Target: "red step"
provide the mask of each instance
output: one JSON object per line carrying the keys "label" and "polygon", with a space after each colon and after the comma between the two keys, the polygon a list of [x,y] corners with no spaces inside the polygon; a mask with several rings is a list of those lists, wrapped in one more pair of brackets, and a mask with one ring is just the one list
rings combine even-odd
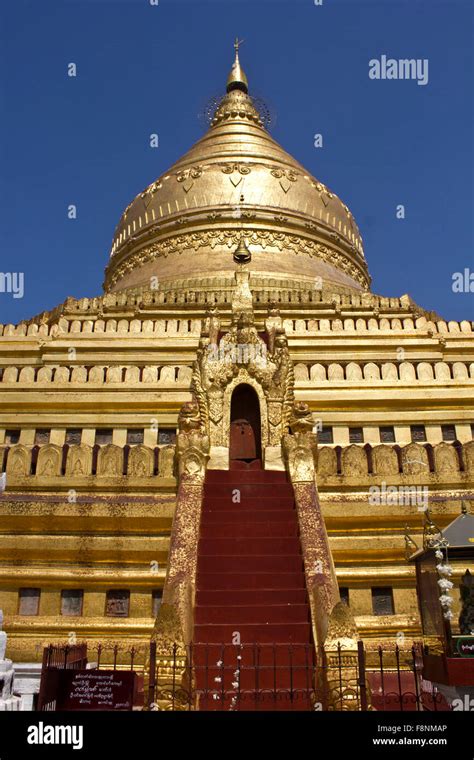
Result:
{"label": "red step", "polygon": [[271,623],[265,624],[257,623],[239,624],[238,628],[233,624],[194,624],[194,638],[196,643],[231,643],[235,637],[236,632],[240,635],[241,644],[260,643],[271,643],[275,642],[282,643],[309,643],[311,639],[311,627],[309,623],[298,622],[300,623]]}
{"label": "red step", "polygon": [[275,555],[280,556],[284,554],[288,554],[299,555],[300,547],[300,543],[299,538],[293,537],[231,537],[223,538],[213,537],[211,538],[200,538],[198,546],[198,552],[202,555],[227,555],[228,557],[236,555]]}
{"label": "red step", "polygon": [[241,460],[230,460],[230,470],[262,470],[262,464],[261,460],[252,460],[248,462]]}
{"label": "red step", "polygon": [[239,625],[251,623],[266,625],[270,623],[301,623],[308,622],[308,604],[276,604],[268,605],[204,606],[197,605],[195,612],[195,623],[200,624],[232,624],[238,629]]}
{"label": "red step", "polygon": [[223,695],[217,690],[212,693],[203,692],[199,700],[199,710],[204,711],[260,711],[264,712],[271,711],[312,711],[314,697],[312,691],[304,689],[300,690],[278,689],[274,690],[254,692],[255,690],[235,692],[227,692]]}
{"label": "red step", "polygon": [[280,483],[270,486],[264,483],[243,483],[238,480],[231,483],[204,483],[204,497],[218,498],[221,497],[231,497],[234,490],[240,491],[240,497],[242,501],[245,498],[256,498],[260,496],[269,497],[276,495],[292,499],[293,501],[294,497],[292,486],[288,483]]}
{"label": "red step", "polygon": [[222,484],[235,483],[237,488],[242,483],[248,483],[255,484],[260,483],[271,486],[275,484],[288,484],[286,472],[279,471],[257,470],[242,470],[236,471],[214,470],[207,470],[206,475],[206,484]]}
{"label": "red step", "polygon": [[199,570],[197,577],[197,587],[201,589],[225,590],[240,589],[288,589],[301,588],[305,589],[305,580],[303,572],[262,572],[258,573],[245,571],[239,572],[216,572],[215,567],[214,570],[208,571]]}
{"label": "red step", "polygon": [[305,604],[307,600],[306,596],[306,592],[304,588],[287,589],[288,588],[264,589],[259,588],[253,589],[211,590],[198,587],[196,594],[196,605],[200,607],[209,605],[212,606],[257,605],[280,604]]}
{"label": "red step", "polygon": [[225,515],[222,510],[217,507],[203,511],[201,521],[201,526],[206,527],[210,525],[233,523],[243,526],[249,523],[262,522],[272,523],[284,521],[290,521],[296,524],[296,511],[292,508],[286,508],[250,511],[246,510],[244,515],[242,509],[236,509],[234,504],[234,509],[225,509]]}
{"label": "red step", "polygon": [[217,691],[235,691],[235,683],[239,684],[241,690],[276,689],[310,689],[313,681],[313,667],[297,666],[287,667],[258,664],[258,666],[251,666],[240,668],[204,667],[200,669],[195,667],[196,684],[199,689]]}
{"label": "red step", "polygon": [[233,501],[231,493],[230,495],[217,497],[218,496],[207,497],[204,501],[202,509],[203,515],[215,510],[223,511],[230,510],[234,511],[237,509],[241,511],[268,510],[276,510],[283,509],[295,512],[294,498],[278,494],[274,496],[263,495],[256,497],[242,496],[240,501]]}
{"label": "red step", "polygon": [[281,555],[277,556],[267,555],[206,555],[198,554],[197,572],[232,572],[239,573],[239,571],[244,573],[251,572],[290,572],[301,571],[303,568],[303,561],[301,555]]}
{"label": "red step", "polygon": [[205,667],[212,667],[219,663],[234,670],[240,665],[241,667],[272,666],[287,667],[291,664],[296,667],[303,667],[311,668],[314,663],[314,647],[308,643],[274,643],[256,643],[239,646],[232,644],[212,644],[197,643],[193,645],[192,660],[199,670]]}
{"label": "red step", "polygon": [[285,520],[253,522],[248,520],[235,522],[222,522],[218,520],[214,523],[210,523],[207,521],[202,521],[200,532],[201,539],[220,538],[236,538],[245,537],[252,538],[293,537],[298,535],[298,526],[296,520]]}

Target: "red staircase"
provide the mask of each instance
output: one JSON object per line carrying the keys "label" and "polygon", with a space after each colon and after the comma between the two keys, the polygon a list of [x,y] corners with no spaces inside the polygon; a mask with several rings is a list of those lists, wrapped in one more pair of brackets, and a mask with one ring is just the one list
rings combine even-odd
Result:
{"label": "red staircase", "polygon": [[248,468],[226,471],[208,470],[206,475],[198,554],[193,656],[200,710],[311,709],[311,691],[314,660],[309,608],[293,490],[284,472],[267,471]]}

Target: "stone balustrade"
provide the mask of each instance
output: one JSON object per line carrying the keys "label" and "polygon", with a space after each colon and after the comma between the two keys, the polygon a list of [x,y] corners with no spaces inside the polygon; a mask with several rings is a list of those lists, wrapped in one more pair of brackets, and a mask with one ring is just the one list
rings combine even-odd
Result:
{"label": "stone balustrade", "polygon": [[332,332],[342,332],[346,333],[363,332],[422,331],[426,332],[430,331],[435,335],[457,334],[462,335],[473,334],[473,323],[466,320],[460,322],[452,321],[446,322],[442,320],[435,322],[422,317],[417,318],[407,317],[402,318],[374,317],[334,318],[328,317],[318,319],[314,318],[304,319],[283,319],[283,325],[288,335],[313,334]]}
{"label": "stone balustrade", "polygon": [[[199,336],[201,329],[201,319],[163,319],[113,318],[76,319],[60,317],[55,323],[25,323],[0,325],[0,337],[34,336],[39,338],[50,337],[60,338],[66,335],[106,334],[160,337]],[[429,332],[434,336],[473,335],[473,323],[466,320],[460,322],[440,320],[436,322],[422,317],[415,319],[411,317],[396,318],[374,317],[341,318],[325,317],[326,318],[286,319],[283,322],[285,330],[289,336],[321,334],[332,332],[352,334],[371,332],[407,332],[418,331]]]}
{"label": "stone balustrade", "polygon": [[433,476],[447,478],[454,482],[461,479],[464,474],[471,483],[474,476],[474,440],[464,444],[457,442],[452,444],[441,442],[435,445],[411,443],[405,446],[380,444],[376,446],[352,444],[346,447],[333,447],[323,446],[318,449],[317,473],[319,478],[335,476],[362,478],[380,478],[380,476],[418,476],[419,480],[429,482]]}
{"label": "stone balustrade", "polygon": [[[160,316],[159,311],[191,306],[204,313],[210,305],[217,305],[225,311],[232,302],[234,291],[226,278],[211,277],[198,283],[190,279],[175,282],[172,289],[146,290],[108,293],[100,297],[75,299],[69,298],[51,311],[40,314],[26,323],[0,325],[0,337],[21,336],[55,337],[67,334],[92,334],[96,333],[146,335],[154,336],[199,335],[201,327],[201,318],[170,319]],[[283,310],[298,307],[313,309],[317,305],[314,318],[289,318],[284,321],[288,334],[307,334],[331,332],[358,333],[362,332],[417,331],[430,332],[434,335],[474,334],[474,323],[466,320],[446,322],[421,309],[407,296],[391,298],[364,292],[334,292],[331,288],[313,289],[302,283],[295,288],[295,281],[269,278],[251,283],[256,311],[266,311],[271,302],[278,304]],[[319,318],[316,312],[321,310],[335,313]]]}
{"label": "stone balustrade", "polygon": [[[120,447],[114,444],[89,446],[85,444],[60,446],[53,444],[30,446],[16,445],[0,447],[0,469],[7,472],[7,484],[9,476],[16,478],[34,477],[39,478],[63,477],[67,479],[82,478],[86,476],[148,478],[156,476],[167,478],[175,476],[175,445],[170,445],[152,448],[142,445]],[[354,444],[344,447],[319,446],[318,451],[317,471],[319,479],[336,476],[380,480],[380,476],[415,476],[427,482],[436,475],[454,482],[474,478],[474,440],[464,444],[457,442],[450,444],[443,442],[436,445],[411,443],[405,446],[380,444],[376,446]]]}
{"label": "stone balustrade", "polygon": [[90,446],[86,444],[64,445],[47,444],[39,446],[26,446],[19,443],[9,447],[0,447],[0,457],[1,471],[6,471],[8,478],[27,478],[34,477],[39,479],[64,477],[69,480],[91,476],[115,478],[121,477],[140,478],[149,478],[154,477],[175,478],[175,445],[167,445],[153,448],[143,445],[121,447],[113,444]]}
{"label": "stone balustrade", "polygon": [[[309,384],[352,382],[379,382],[384,383],[403,382],[407,383],[426,382],[444,383],[453,381],[468,382],[474,379],[474,362],[415,362],[403,361],[401,362],[386,362],[311,363],[297,362],[294,367],[296,385]],[[88,366],[80,365],[66,366],[46,365],[41,367],[21,366],[23,367],[10,366],[0,369],[0,384],[81,384],[85,383],[98,384],[124,384],[128,385],[155,384],[169,388],[173,386],[189,388],[192,375],[192,367],[188,365],[149,365],[145,366],[127,365],[100,365]]]}
{"label": "stone balustrade", "polygon": [[155,384],[168,388],[172,386],[189,388],[191,380],[192,370],[191,366],[175,365],[123,366],[110,366],[96,365],[91,367],[81,366],[56,366],[49,365],[37,368],[29,366],[19,367],[10,366],[0,371],[0,383],[7,384],[81,384],[85,383],[96,384],[124,384],[128,385],[147,384]]}
{"label": "stone balustrade", "polygon": [[312,364],[300,362],[294,365],[295,380],[297,385],[303,383],[318,384],[322,382],[331,382],[336,383],[348,381],[357,382],[405,382],[409,383],[422,382],[435,382],[442,383],[450,381],[468,381],[474,379],[474,362],[469,363],[461,362],[429,362],[425,361],[417,362],[402,361],[400,362],[379,362],[319,363]]}
{"label": "stone balustrade", "polygon": [[201,321],[197,319],[136,319],[116,318],[81,319],[71,319],[61,318],[53,324],[20,323],[17,327],[11,324],[5,325],[0,325],[0,336],[7,337],[11,336],[62,337],[66,335],[91,334],[113,334],[122,335],[129,334],[135,336],[139,335],[157,337],[199,336],[201,328]]}

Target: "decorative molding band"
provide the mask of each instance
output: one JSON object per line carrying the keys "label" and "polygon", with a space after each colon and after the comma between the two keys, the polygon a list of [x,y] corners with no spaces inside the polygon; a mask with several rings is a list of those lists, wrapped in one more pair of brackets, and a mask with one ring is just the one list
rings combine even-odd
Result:
{"label": "decorative molding band", "polygon": [[[226,247],[230,250],[238,245],[242,234],[241,227],[230,229],[213,229],[174,235],[146,246],[128,256],[122,263],[116,264],[113,259],[107,268],[104,286],[109,291],[118,281],[131,271],[142,266],[146,263],[160,257],[166,257],[172,254],[179,254],[186,250],[198,250],[203,247]],[[370,279],[365,261],[359,261],[356,257],[303,236],[281,232],[271,229],[245,229],[245,235],[248,245],[259,246],[264,250],[268,248],[275,248],[280,251],[290,251],[296,254],[305,253],[313,256],[343,271],[365,289],[370,287]]]}

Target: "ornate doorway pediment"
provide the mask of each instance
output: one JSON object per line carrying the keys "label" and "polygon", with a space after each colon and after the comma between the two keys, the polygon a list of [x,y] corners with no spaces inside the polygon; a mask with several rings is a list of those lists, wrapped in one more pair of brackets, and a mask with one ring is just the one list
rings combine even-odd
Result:
{"label": "ornate doorway pediment", "polygon": [[280,469],[284,468],[281,456],[281,440],[287,429],[294,400],[294,378],[293,365],[289,355],[287,340],[277,308],[272,306],[262,334],[257,331],[252,306],[252,298],[249,286],[249,272],[241,264],[236,274],[236,286],[232,306],[232,321],[229,331],[221,336],[219,317],[216,308],[208,313],[200,340],[197,358],[193,366],[192,390],[198,404],[202,423],[210,440],[211,452],[210,467],[228,469],[232,394],[237,386],[244,384],[252,387],[257,395],[260,407],[261,427],[261,443],[265,466],[272,461]]}

